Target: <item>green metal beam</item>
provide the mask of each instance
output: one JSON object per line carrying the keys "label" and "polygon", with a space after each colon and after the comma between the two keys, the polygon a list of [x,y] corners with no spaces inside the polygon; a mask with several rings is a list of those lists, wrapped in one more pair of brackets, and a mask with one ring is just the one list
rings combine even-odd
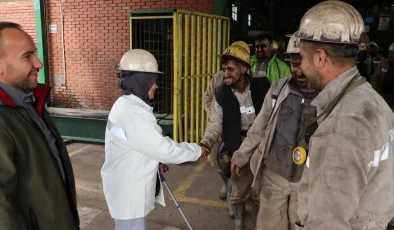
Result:
{"label": "green metal beam", "polygon": [[40,60],[41,60],[43,64],[43,68],[39,70],[41,71],[39,73],[40,79],[40,83],[47,84],[49,84],[48,63],[47,41],[46,34],[45,8],[45,0],[34,0],[36,25],[36,32],[37,42],[38,56]]}
{"label": "green metal beam", "polygon": [[224,0],[214,0],[214,7],[213,14],[220,16],[228,16],[227,10],[228,12],[228,10],[225,5],[226,4]]}
{"label": "green metal beam", "polygon": [[92,142],[97,142],[102,143],[104,142],[106,125],[107,121],[106,119],[93,119],[76,117],[56,116],[51,115],[52,118],[56,126],[60,132],[63,138],[73,140],[80,140]]}
{"label": "green metal beam", "polygon": [[[92,142],[100,143],[104,143],[107,119],[90,118],[77,117],[67,116],[51,115],[53,121],[64,139]],[[163,135],[172,137],[173,125],[169,122],[163,120],[158,122],[162,129]]]}

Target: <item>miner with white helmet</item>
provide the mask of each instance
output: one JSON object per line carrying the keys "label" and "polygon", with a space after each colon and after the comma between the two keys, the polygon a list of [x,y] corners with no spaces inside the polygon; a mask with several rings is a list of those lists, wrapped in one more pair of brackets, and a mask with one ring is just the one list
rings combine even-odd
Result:
{"label": "miner with white helmet", "polygon": [[316,5],[307,11],[301,20],[299,29],[295,36],[301,39],[300,52],[302,59],[301,68],[312,88],[319,91],[319,95],[312,101],[312,105],[316,106],[318,116],[309,122],[300,130],[299,137],[305,136],[308,129],[316,123],[318,127],[309,141],[309,149],[302,143],[293,151],[294,161],[305,166],[299,187],[297,228],[305,230],[316,229],[386,229],[387,225],[394,213],[394,159],[393,154],[394,126],[394,115],[390,108],[383,99],[359,73],[356,64],[360,37],[364,29],[364,23],[361,16],[354,7],[341,1],[325,1]]}
{"label": "miner with white helmet", "polygon": [[[261,111],[255,120],[246,138],[239,149],[234,154],[232,160],[232,172],[234,176],[242,175],[243,169],[249,167],[254,175],[253,189],[258,189],[260,196],[260,205],[257,224],[258,229],[295,229],[295,224],[297,220],[297,202],[298,198],[297,189],[304,167],[293,162],[292,155],[293,150],[298,144],[298,132],[303,125],[309,120],[316,116],[316,107],[311,105],[312,100],[316,97],[317,93],[310,88],[302,71],[300,65],[302,60],[299,54],[299,46],[300,40],[289,34],[290,38],[286,52],[290,56],[291,75],[285,78],[280,79],[273,84],[266,96]],[[314,129],[308,129],[308,135],[300,140],[303,143],[307,143],[309,136],[313,133]]]}
{"label": "miner with white helmet", "polygon": [[[262,107],[263,99],[269,88],[269,82],[267,78],[253,78],[247,73],[250,66],[250,54],[243,46],[237,45],[230,45],[219,57],[221,60],[224,77],[223,83],[215,89],[214,98],[211,105],[210,120],[206,128],[204,136],[200,144],[211,150],[221,136],[222,142],[218,152],[218,163],[223,175],[231,179],[228,183],[229,211],[229,215],[235,217],[235,230],[245,230],[245,201],[251,197],[255,201],[253,205],[253,213],[257,214],[258,206],[258,194],[253,193],[250,187],[253,177],[249,169],[245,170],[244,174],[240,177],[235,178],[231,177],[231,159],[232,155],[238,148],[247,135],[248,130]],[[232,214],[231,205],[235,206]]]}
{"label": "miner with white helmet", "polygon": [[147,51],[139,49],[135,49],[125,53],[120,62],[120,69],[118,85],[121,90],[121,95],[113,105],[108,118],[105,137],[105,161],[101,171],[104,193],[111,216],[115,221],[117,230],[135,229],[142,230],[146,229],[146,216],[153,210],[155,201],[165,206],[164,195],[159,178],[159,162],[176,164],[199,159],[203,152],[202,147],[196,144],[174,142],[168,137],[164,137],[148,102],[154,98],[155,91],[158,87],[156,81],[160,74],[155,57]]}

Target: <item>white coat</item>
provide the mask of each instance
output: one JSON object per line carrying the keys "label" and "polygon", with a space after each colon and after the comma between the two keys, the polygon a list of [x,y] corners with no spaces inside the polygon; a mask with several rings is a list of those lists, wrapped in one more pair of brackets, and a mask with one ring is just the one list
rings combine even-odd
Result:
{"label": "white coat", "polygon": [[[105,137],[105,161],[101,171],[104,193],[112,218],[123,220],[145,217],[153,210],[155,201],[155,191],[159,162],[178,164],[189,161],[195,161],[200,157],[202,151],[200,146],[196,144],[186,143],[178,143],[163,135],[150,106],[134,95],[121,96],[115,103],[109,115],[108,120]],[[160,193],[156,200],[159,203],[165,206],[162,186]]]}

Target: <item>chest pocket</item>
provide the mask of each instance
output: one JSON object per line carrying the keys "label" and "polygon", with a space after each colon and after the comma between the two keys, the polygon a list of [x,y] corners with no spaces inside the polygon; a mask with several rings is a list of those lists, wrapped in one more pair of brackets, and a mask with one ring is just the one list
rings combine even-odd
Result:
{"label": "chest pocket", "polygon": [[283,116],[292,114],[293,113],[293,109],[290,107],[286,105],[282,105],[282,106],[279,112],[279,115]]}

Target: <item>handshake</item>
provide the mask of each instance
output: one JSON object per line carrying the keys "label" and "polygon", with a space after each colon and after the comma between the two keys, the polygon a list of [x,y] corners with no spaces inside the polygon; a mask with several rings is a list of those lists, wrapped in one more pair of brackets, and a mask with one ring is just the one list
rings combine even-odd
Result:
{"label": "handshake", "polygon": [[209,154],[211,150],[205,145],[200,143],[199,145],[201,146],[202,151],[200,159],[203,160],[205,160]]}

